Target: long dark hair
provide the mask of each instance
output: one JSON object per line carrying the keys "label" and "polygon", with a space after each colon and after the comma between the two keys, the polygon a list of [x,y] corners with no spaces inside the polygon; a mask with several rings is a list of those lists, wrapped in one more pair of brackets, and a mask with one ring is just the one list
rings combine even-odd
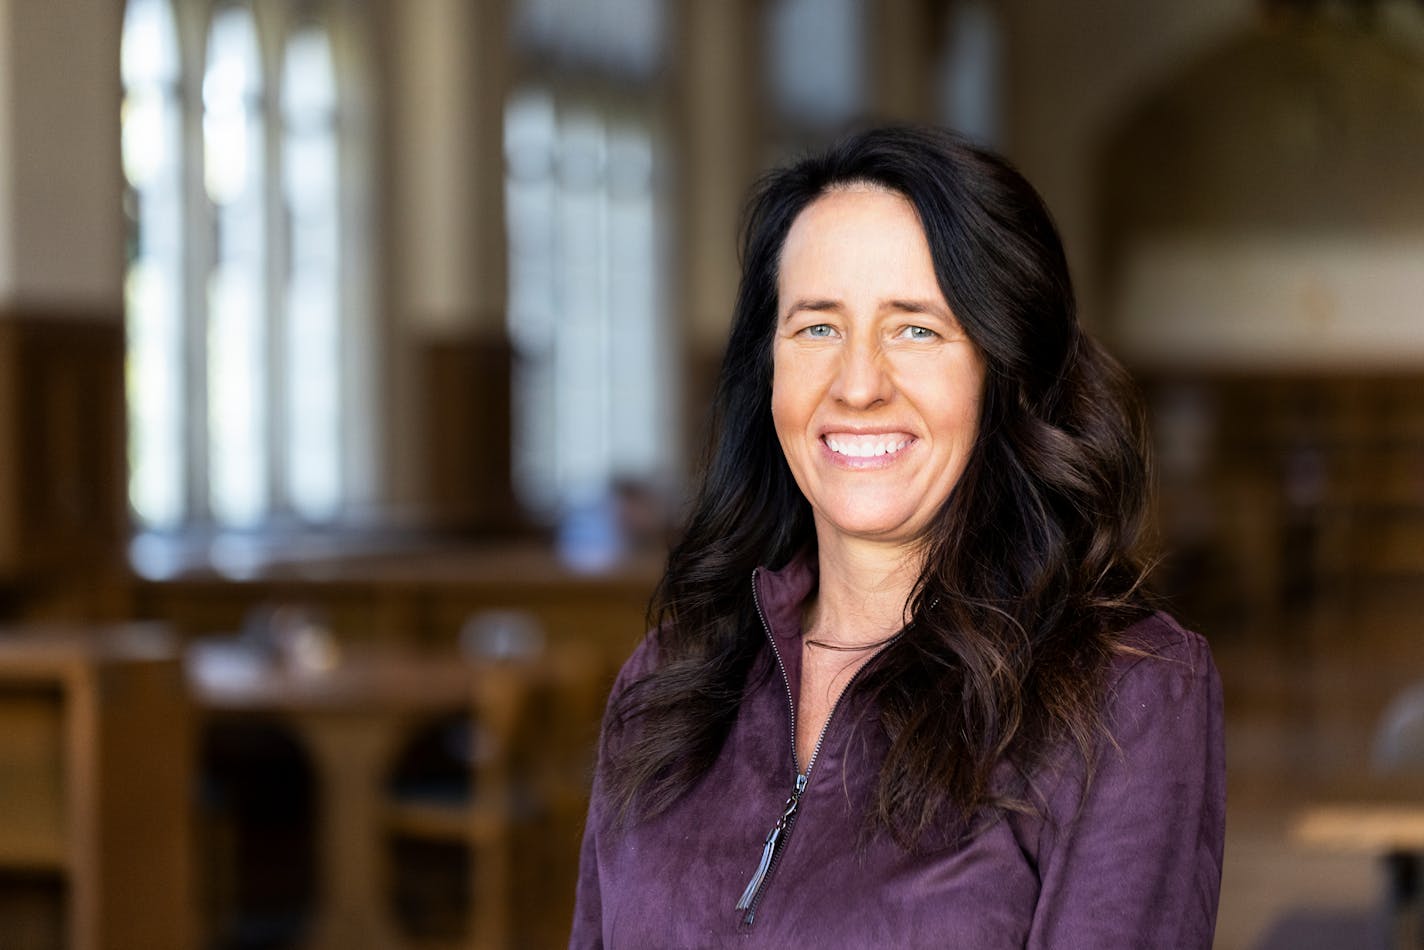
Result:
{"label": "long dark hair", "polygon": [[809,506],[795,483],[776,439],[770,406],[779,256],[793,219],[816,198],[838,187],[867,182],[901,194],[917,209],[943,295],[987,366],[977,442],[960,478],[921,542],[925,560],[907,607],[913,623],[862,677],[891,742],[868,818],[909,847],[947,807],[962,818],[1000,807],[1031,807],[1026,796],[1006,794],[990,776],[1002,761],[1030,777],[1057,748],[1077,749],[1090,765],[1098,734],[1103,673],[1122,630],[1146,613],[1138,591],[1143,569],[1136,553],[1146,510],[1147,458],[1143,415],[1127,375],[1079,326],[1065,254],[1047,209],[1029,183],[1004,159],[939,129],[890,128],[863,132],[761,179],[749,202],[741,246],[743,273],[716,394],[709,448],[692,511],[650,608],[657,658],[652,670],[624,692],[608,718],[612,735],[637,722],[623,743],[611,743],[606,783],[622,814],[654,815],[667,808],[712,765],[736,716],[739,700],[765,639],[753,607],[749,577],[755,565],[780,566],[816,541]]}

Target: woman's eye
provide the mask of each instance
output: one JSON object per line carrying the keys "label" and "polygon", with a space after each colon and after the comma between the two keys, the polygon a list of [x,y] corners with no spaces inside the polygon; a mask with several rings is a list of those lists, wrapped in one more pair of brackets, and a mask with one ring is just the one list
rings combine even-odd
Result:
{"label": "woman's eye", "polygon": [[908,326],[902,332],[903,336],[909,339],[916,340],[930,340],[936,338],[938,334],[934,331],[924,327],[916,326]]}
{"label": "woman's eye", "polygon": [[829,338],[834,334],[834,330],[830,325],[824,324],[816,324],[805,328],[802,332],[806,335],[813,338]]}

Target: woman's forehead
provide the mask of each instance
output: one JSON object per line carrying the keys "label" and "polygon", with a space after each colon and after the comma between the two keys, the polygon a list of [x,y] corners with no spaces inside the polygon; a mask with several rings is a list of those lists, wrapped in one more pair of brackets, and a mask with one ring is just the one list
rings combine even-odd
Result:
{"label": "woman's forehead", "polygon": [[785,291],[787,281],[813,277],[820,283],[840,284],[853,279],[876,281],[882,278],[916,276],[934,287],[934,272],[929,245],[914,206],[899,193],[883,188],[860,188],[826,193],[807,206],[794,220],[781,249],[777,278],[778,290]]}

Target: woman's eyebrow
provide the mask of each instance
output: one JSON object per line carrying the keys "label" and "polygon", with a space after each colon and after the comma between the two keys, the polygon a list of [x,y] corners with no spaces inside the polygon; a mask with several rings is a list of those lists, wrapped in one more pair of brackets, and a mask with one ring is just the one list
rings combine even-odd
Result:
{"label": "woman's eyebrow", "polygon": [[828,298],[800,298],[792,302],[786,311],[786,316],[801,311],[824,312],[836,312],[842,309],[842,305],[839,301]]}
{"label": "woman's eyebrow", "polygon": [[952,315],[945,306],[931,300],[903,299],[892,299],[885,304],[885,309],[911,313],[924,313],[936,316],[946,320],[952,320]]}

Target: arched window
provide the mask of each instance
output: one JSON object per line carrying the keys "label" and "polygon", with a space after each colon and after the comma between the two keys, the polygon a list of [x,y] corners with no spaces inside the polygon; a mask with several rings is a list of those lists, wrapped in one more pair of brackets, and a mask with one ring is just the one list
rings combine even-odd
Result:
{"label": "arched window", "polygon": [[653,90],[662,56],[662,3],[657,0],[621,0],[604,7],[565,0],[524,0],[515,7],[515,40],[529,58],[524,82],[508,100],[505,113],[506,199],[510,273],[508,330],[516,356],[514,440],[515,483],[527,508],[552,520],[604,500],[617,482],[626,480],[661,488],[668,480],[676,444],[669,354],[672,323],[662,311],[659,277],[667,263],[659,256],[665,233],[658,220],[656,194],[659,147]]}
{"label": "arched window", "polygon": [[341,473],[372,460],[353,457],[352,446],[370,445],[351,433],[369,420],[353,421],[349,394],[369,388],[350,377],[366,372],[359,315],[365,298],[351,256],[361,256],[363,214],[346,212],[362,162],[349,156],[360,121],[341,122],[354,63],[337,55],[332,27],[351,7],[317,0],[297,7],[273,6],[259,23],[250,4],[227,0],[127,0],[123,41],[123,142],[131,241],[126,290],[131,507],[142,531],[241,530],[335,523],[367,486]]}

